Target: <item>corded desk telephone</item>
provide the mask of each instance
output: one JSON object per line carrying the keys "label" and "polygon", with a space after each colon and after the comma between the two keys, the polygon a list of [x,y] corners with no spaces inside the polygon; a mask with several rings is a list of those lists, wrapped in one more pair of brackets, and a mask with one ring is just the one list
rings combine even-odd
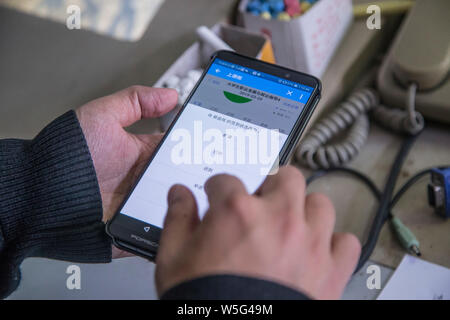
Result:
{"label": "corded desk telephone", "polygon": [[416,110],[420,112],[425,118],[450,124],[450,81],[449,77],[450,63],[450,0],[436,0],[432,1],[418,0],[405,20],[387,56],[382,65],[378,75],[377,86],[382,99],[386,105],[398,108],[404,108],[406,96],[406,88],[411,83],[416,83],[418,91],[415,100]]}
{"label": "corded desk telephone", "polygon": [[[369,76],[378,89],[370,88],[358,89],[345,101],[325,118],[318,122],[304,139],[297,152],[297,159],[303,164],[313,169],[334,167],[342,165],[353,159],[366,142],[369,129],[369,119],[366,113],[371,112],[375,121],[391,130],[415,134],[421,131],[424,125],[424,118],[450,124],[450,80],[448,75],[450,67],[450,20],[447,15],[450,11],[450,0],[417,0],[399,30],[387,55],[377,73]],[[341,135],[345,130],[344,139],[336,143],[330,143],[336,136]]]}
{"label": "corded desk telephone", "polygon": [[[308,179],[308,184],[331,172],[339,172],[349,174],[365,183],[378,200],[380,204],[369,232],[368,239],[363,247],[357,270],[368,260],[375,247],[381,229],[386,221],[390,222],[400,242],[405,249],[420,256],[419,242],[414,235],[391,211],[403,194],[424,175],[431,175],[431,180],[428,190],[429,202],[440,216],[450,219],[450,164],[441,167],[425,169],[410,178],[394,195],[394,189],[402,166],[417,137],[424,127],[425,119],[450,124],[450,20],[448,16],[450,9],[450,0],[416,0],[414,5],[403,22],[382,64],[375,73],[370,73],[360,82],[370,86],[356,89],[349,98],[327,116],[319,121],[307,134],[296,152],[296,158],[303,165],[317,171]],[[405,139],[396,157],[383,190],[379,190],[373,182],[363,173],[343,166],[355,157],[366,142],[369,132],[369,113],[376,122],[391,130],[404,133]]]}

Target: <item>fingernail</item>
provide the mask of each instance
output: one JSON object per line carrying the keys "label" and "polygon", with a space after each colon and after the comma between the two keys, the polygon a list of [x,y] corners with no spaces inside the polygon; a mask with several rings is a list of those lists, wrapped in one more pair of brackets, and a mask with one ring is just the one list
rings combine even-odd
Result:
{"label": "fingernail", "polygon": [[171,205],[175,203],[181,199],[183,195],[183,187],[180,185],[173,185],[169,191],[168,196],[168,204]]}

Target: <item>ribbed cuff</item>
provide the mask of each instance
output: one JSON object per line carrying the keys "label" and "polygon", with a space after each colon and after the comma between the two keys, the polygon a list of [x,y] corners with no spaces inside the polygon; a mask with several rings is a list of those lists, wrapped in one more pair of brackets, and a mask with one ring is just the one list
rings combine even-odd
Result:
{"label": "ribbed cuff", "polygon": [[0,296],[9,294],[18,285],[20,278],[19,266],[26,257],[43,257],[83,263],[94,263],[109,262],[111,258],[111,242],[105,233],[102,221],[102,205],[100,192],[93,164],[86,141],[74,111],[70,111],[53,121],[31,141],[7,139],[0,142]]}
{"label": "ribbed cuff", "polygon": [[168,290],[161,298],[163,300],[308,300],[309,298],[301,292],[274,282],[256,278],[233,275],[214,275],[199,278],[184,282]]}

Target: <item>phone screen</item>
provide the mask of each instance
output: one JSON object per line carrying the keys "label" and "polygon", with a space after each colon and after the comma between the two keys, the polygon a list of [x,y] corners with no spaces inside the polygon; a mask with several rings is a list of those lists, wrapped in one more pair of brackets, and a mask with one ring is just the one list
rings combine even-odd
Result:
{"label": "phone screen", "polygon": [[193,191],[201,218],[208,209],[208,202],[203,187],[208,178],[216,174],[225,173],[236,176],[241,179],[249,193],[254,193],[277,163],[279,154],[313,92],[314,88],[223,60],[215,58],[195,91],[185,105],[156,154],[120,211],[120,213],[149,225],[161,228],[168,208],[167,195],[170,187],[176,184],[184,185]]}

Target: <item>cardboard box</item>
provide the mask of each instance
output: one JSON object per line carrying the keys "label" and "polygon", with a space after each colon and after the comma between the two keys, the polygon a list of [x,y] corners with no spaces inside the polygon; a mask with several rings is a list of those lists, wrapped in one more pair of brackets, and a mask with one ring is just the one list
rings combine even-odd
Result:
{"label": "cardboard box", "polygon": [[277,63],[286,67],[321,77],[346,31],[353,20],[352,0],[320,0],[313,5],[306,13],[297,18],[294,18],[289,21],[282,21],[275,19],[268,20],[245,11],[249,0],[242,0],[239,6],[240,20],[249,31],[258,32],[263,33],[271,38]]}
{"label": "cardboard box", "polygon": [[[275,63],[272,46],[268,38],[258,33],[250,32],[240,27],[230,25],[223,23],[219,23],[210,29],[221,38],[238,53],[263,60],[271,63]],[[209,62],[211,57],[214,52],[213,48],[200,42],[196,42],[183,53],[161,77],[154,85],[154,87],[162,87],[164,83],[170,76],[175,75],[181,77],[187,74],[188,71],[201,68],[204,69]],[[164,131],[169,127],[172,121],[182,106],[178,104],[175,109],[160,118],[161,129]]]}

